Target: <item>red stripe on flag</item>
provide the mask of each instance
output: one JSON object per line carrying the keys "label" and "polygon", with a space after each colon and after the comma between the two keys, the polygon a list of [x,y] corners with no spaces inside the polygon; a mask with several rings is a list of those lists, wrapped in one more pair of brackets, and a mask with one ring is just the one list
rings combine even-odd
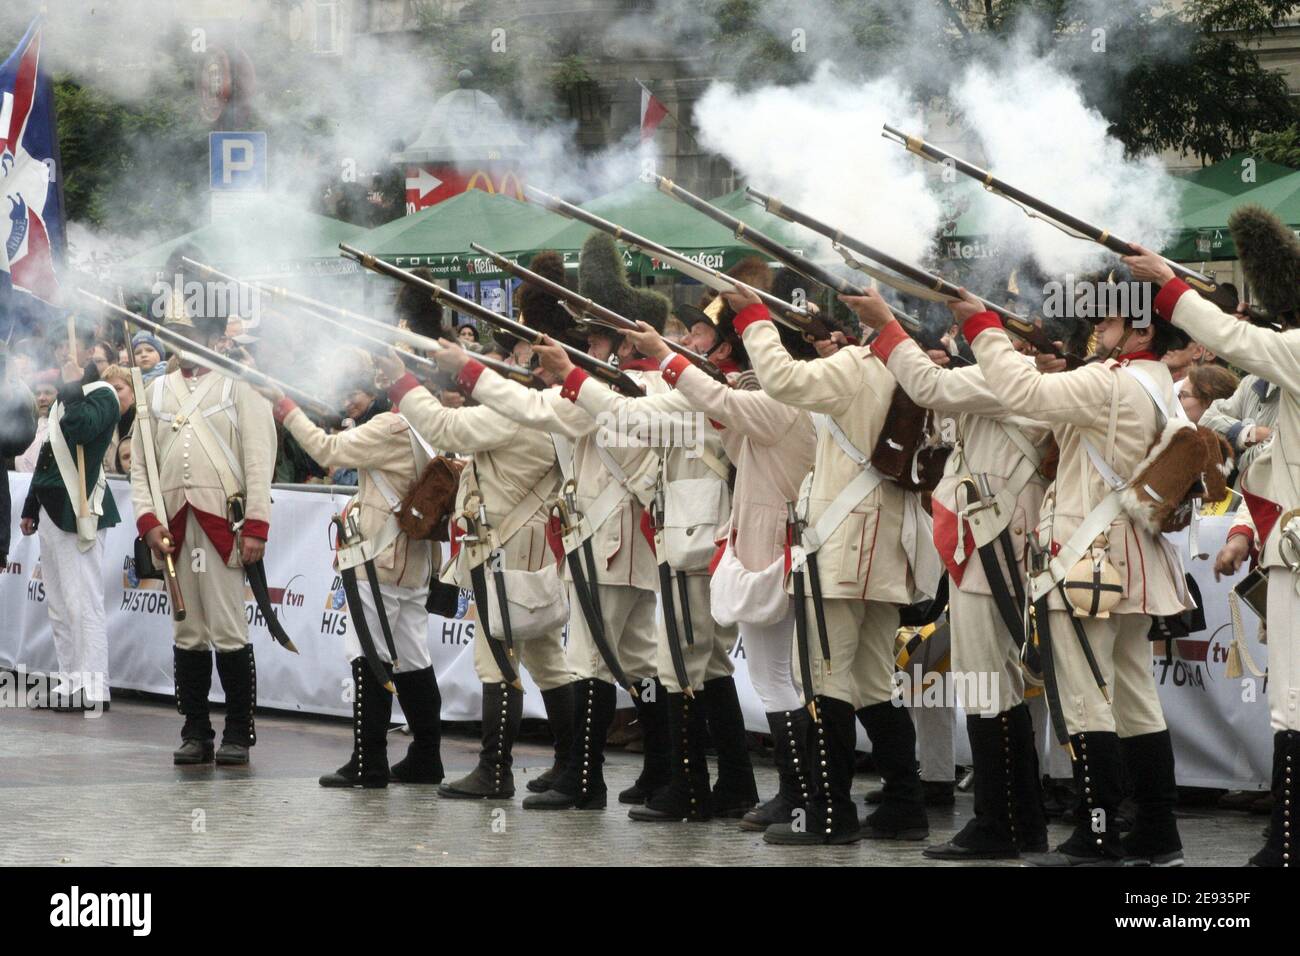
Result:
{"label": "red stripe on flag", "polygon": [[641,141],[649,139],[667,114],[666,107],[646,87],[642,86],[641,109]]}

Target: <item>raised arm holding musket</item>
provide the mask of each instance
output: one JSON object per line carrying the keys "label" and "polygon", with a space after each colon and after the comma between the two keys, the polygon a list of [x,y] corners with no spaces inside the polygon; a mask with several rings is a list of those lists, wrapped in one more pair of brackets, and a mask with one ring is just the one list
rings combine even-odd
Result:
{"label": "raised arm holding musket", "polygon": [[[1274,808],[1268,840],[1250,862],[1257,866],[1287,866],[1295,863],[1294,807],[1300,778],[1300,597],[1295,589],[1300,567],[1300,403],[1300,330],[1277,331],[1237,320],[1197,295],[1156,253],[1142,249],[1126,260],[1136,277],[1161,287],[1154,306],[1161,328],[1176,327],[1233,364],[1281,388],[1277,428],[1268,447],[1241,478],[1240,487],[1254,523],[1254,544],[1260,551],[1260,564],[1268,571],[1269,673],[1268,695],[1274,740],[1273,779]],[[1300,242],[1277,217],[1256,205],[1236,210],[1228,221],[1247,279],[1264,308],[1291,321],[1300,309]]]}
{"label": "raised arm holding musket", "polygon": [[[952,667],[964,708],[975,773],[975,815],[950,842],[926,849],[925,856],[942,859],[977,860],[1018,857],[1021,853],[1047,850],[1034,729],[1026,701],[1024,609],[1026,538],[1037,522],[1047,483],[1039,468],[1052,434],[1045,424],[1010,412],[988,386],[981,368],[942,369],[869,297],[844,299],[867,327],[878,330],[870,348],[917,404],[953,418],[957,442],[932,497],[935,544],[949,571],[949,613]],[[994,700],[966,699],[970,692],[988,686],[998,694]]]}
{"label": "raised arm holding musket", "polygon": [[[971,295],[950,306],[973,348],[987,385],[1009,411],[1050,425],[1060,449],[1060,462],[1032,538],[1029,595],[1045,655],[1044,666],[1053,668],[1085,812],[1072,835],[1052,853],[1030,857],[1038,865],[1112,865],[1124,859],[1176,866],[1183,856],[1173,810],[1177,798],[1172,748],[1152,674],[1149,635],[1153,615],[1176,614],[1191,606],[1178,554],[1160,532],[1162,522],[1130,488],[1161,484],[1162,452],[1177,432],[1179,406],[1162,353],[1176,342],[1137,317],[1109,316],[1096,324],[1097,352],[1105,357],[1123,348],[1123,354],[1058,374],[1041,374],[1016,353],[999,320]],[[1122,794],[1123,765],[1133,783],[1138,809],[1134,830],[1121,841],[1113,823]]]}
{"label": "raised arm holding musket", "polygon": [[[808,528],[792,549],[792,587],[802,567],[820,561],[820,582],[814,576],[811,601],[795,609],[796,625],[816,617],[821,641],[813,642],[812,707],[818,771],[806,829],[784,823],[767,828],[765,841],[786,844],[848,843],[863,837],[917,840],[929,834],[915,754],[915,732],[908,712],[893,703],[894,644],[900,608],[919,597],[914,571],[915,558],[904,544],[904,523],[913,505],[904,490],[871,466],[896,387],[893,378],[867,347],[849,346],[818,362],[798,362],[787,352],[763,305],[753,296],[733,294],[728,297],[737,314],[735,324],[763,390],[778,401],[813,413],[818,424],[815,468],[800,490],[799,515]],[[854,765],[855,713],[867,732],[884,784],[884,800],[860,830],[850,791]],[[877,298],[884,315],[889,308]]]}

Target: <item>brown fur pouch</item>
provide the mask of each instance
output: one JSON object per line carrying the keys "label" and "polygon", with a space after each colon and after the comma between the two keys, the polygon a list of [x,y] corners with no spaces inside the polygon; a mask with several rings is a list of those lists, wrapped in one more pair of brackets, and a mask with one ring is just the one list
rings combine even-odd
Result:
{"label": "brown fur pouch", "polygon": [[464,460],[439,456],[431,460],[403,497],[397,515],[398,527],[412,539],[447,541],[448,537],[447,517],[454,509],[461,471],[465,464]]}
{"label": "brown fur pouch", "polygon": [[[912,480],[913,460],[925,443],[930,413],[912,400],[901,387],[895,387],[878,439],[870,457],[871,465],[886,478],[907,490],[918,490],[918,484]],[[935,482],[942,471],[942,461],[939,461]],[[918,467],[925,463],[918,462]]]}
{"label": "brown fur pouch", "polygon": [[1161,435],[1138,467],[1136,477],[1122,493],[1124,509],[1137,525],[1154,534],[1182,530],[1190,524],[1194,499],[1199,497],[1208,502],[1220,501],[1227,494],[1222,446],[1217,435],[1184,419],[1172,419],[1167,422]]}

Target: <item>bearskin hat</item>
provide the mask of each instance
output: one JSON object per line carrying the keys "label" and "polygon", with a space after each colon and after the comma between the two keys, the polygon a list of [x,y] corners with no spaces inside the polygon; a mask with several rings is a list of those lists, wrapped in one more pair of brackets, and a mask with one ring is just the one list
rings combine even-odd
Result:
{"label": "bearskin hat", "polygon": [[[517,299],[519,310],[518,320],[556,340],[570,345],[581,346],[585,339],[585,332],[576,325],[573,318],[556,297],[525,280],[519,288]],[[559,285],[566,285],[563,255],[553,250],[544,250],[537,253],[528,264],[530,270]]]}
{"label": "bearskin hat", "polygon": [[643,321],[662,334],[672,305],[665,296],[651,290],[634,288],[628,281],[623,260],[612,236],[595,230],[584,243],[579,262],[579,282],[581,294],[633,321]]}
{"label": "bearskin hat", "polygon": [[1255,203],[1238,207],[1229,217],[1228,224],[1247,281],[1260,305],[1275,316],[1293,324],[1300,309],[1300,240],[1276,215]]}
{"label": "bearskin hat", "polygon": [[[442,338],[454,339],[456,335],[446,326],[446,311],[426,290],[415,285],[402,283],[394,302],[394,311],[399,321],[404,321],[409,329],[417,334],[435,339]],[[411,275],[429,282],[434,281],[434,274],[428,268],[419,268],[411,271]]]}

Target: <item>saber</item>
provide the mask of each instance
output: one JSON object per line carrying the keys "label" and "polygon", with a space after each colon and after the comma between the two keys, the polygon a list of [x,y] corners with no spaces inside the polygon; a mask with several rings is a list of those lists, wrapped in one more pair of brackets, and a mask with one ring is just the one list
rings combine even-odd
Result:
{"label": "saber", "polygon": [[[1093,225],[1051,205],[996,177],[992,173],[925,141],[921,137],[908,134],[888,124],[883,124],[881,136],[895,142],[925,160],[951,167],[964,175],[981,183],[986,190],[1005,199],[1018,206],[1031,218],[1040,218],[1062,231],[1097,243],[1122,256],[1135,255],[1137,251],[1133,244],[1113,235],[1110,231]],[[1165,258],[1164,260],[1176,274],[1203,295],[1214,293],[1218,287],[1213,278]]]}
{"label": "saber", "polygon": [[[278,287],[255,281],[244,280],[192,259],[182,257],[183,262],[211,275],[270,295],[275,298],[282,298],[298,307],[303,314],[330,323],[372,343],[378,343],[387,348],[398,342],[429,352],[439,352],[448,347],[432,338],[376,320],[370,317]],[[475,360],[501,375],[529,388],[543,390],[547,386],[533,373],[485,355],[476,355]],[[338,319],[362,325],[371,330],[373,335],[362,333]],[[331,318],[322,312],[330,312],[339,318]]]}
{"label": "saber", "polygon": [[[340,243],[339,248],[344,256],[358,262],[365,267],[426,291],[436,300],[445,301],[457,311],[476,316],[483,321],[533,345],[540,344],[545,337],[543,333],[503,316],[419,277],[399,267],[387,263],[344,243]],[[576,348],[557,342],[566,352],[573,363],[625,395],[638,398],[644,395],[644,390],[627,373]]]}
{"label": "saber", "polygon": [[[866,294],[866,288],[833,273],[804,256],[789,249],[776,240],[757,230],[716,206],[689,192],[663,176],[655,176],[656,182],[660,190],[732,231],[735,237],[758,249],[814,282],[824,285],[841,295],[862,296]],[[925,328],[918,319],[886,302],[893,316],[913,335],[923,334]]]}
{"label": "saber", "polygon": [[589,590],[577,547],[571,547],[573,536],[581,536],[581,516],[577,514],[575,494],[571,478],[549,506],[549,516],[558,522],[559,535],[564,543],[566,559],[580,608],[598,652],[614,680],[635,700],[640,698],[636,688],[621,667],[617,655],[608,643],[603,620],[595,595],[596,582],[593,575]]}
{"label": "saber", "polygon": [[[637,323],[561,285],[510,260],[504,256],[471,241],[471,248],[487,256],[503,270],[539,288],[565,303],[566,311],[576,318],[578,313],[587,315],[592,323],[617,331],[638,331]],[[686,358],[695,366],[721,384],[728,384],[725,374],[712,364],[707,357],[671,340],[663,339],[669,349]]]}
{"label": "saber", "polygon": [[296,387],[281,381],[256,368],[244,365],[162,325],[136,314],[84,289],[77,289],[80,294],[123,319],[148,331],[176,350],[184,352],[198,364],[210,370],[255,387],[264,387],[279,390],[299,403],[327,416],[333,416],[334,412],[328,403]]}
{"label": "saber", "polygon": [[[391,693],[396,694],[396,689],[387,668],[379,654],[368,626],[358,587],[355,566],[342,567],[340,562],[340,575],[354,628],[365,659],[376,680]],[[360,535],[351,515],[336,514],[330,518],[336,529],[337,549],[353,547],[360,543]],[[383,606],[381,602],[377,607],[383,615]]]}
{"label": "saber", "polygon": [[[673,591],[673,572],[666,559],[666,548],[663,535],[663,494],[661,490],[656,493],[650,516],[654,531],[656,558],[666,635],[671,662],[678,686],[686,696],[694,698],[694,694],[684,661]],[[684,605],[683,622],[689,617],[689,609]]]}
{"label": "saber", "polygon": [[[811,674],[811,654],[808,636],[807,617],[804,571],[802,567],[792,569],[795,606],[795,623],[796,643],[799,660],[801,682],[808,712],[814,721],[818,720],[815,689]],[[802,523],[798,518],[794,502],[787,502],[787,532],[789,540],[788,545],[792,552],[802,537]]]}
{"label": "saber", "polygon": [[749,290],[766,304],[776,320],[815,341],[830,339],[831,332],[824,322],[807,309],[785,301],[763,290],[726,275],[720,271],[696,262],[682,254],[611,222],[533,186],[525,186],[525,194],[533,201],[553,212],[606,233],[638,250],[655,255],[671,264],[673,268],[717,292],[733,292],[743,288]]}
{"label": "saber", "polygon": [[[904,292],[934,301],[955,301],[961,298],[960,287],[936,274],[892,256],[770,196],[749,188],[746,195],[773,214],[810,230],[829,240],[848,265]],[[1007,330],[1036,348],[1040,352],[1065,359],[1071,369],[1083,364],[1083,358],[1063,353],[1045,333],[1026,318],[984,298],[976,296],[984,307],[998,315]],[[886,270],[877,269],[861,261],[849,253],[856,253],[881,264]]]}

